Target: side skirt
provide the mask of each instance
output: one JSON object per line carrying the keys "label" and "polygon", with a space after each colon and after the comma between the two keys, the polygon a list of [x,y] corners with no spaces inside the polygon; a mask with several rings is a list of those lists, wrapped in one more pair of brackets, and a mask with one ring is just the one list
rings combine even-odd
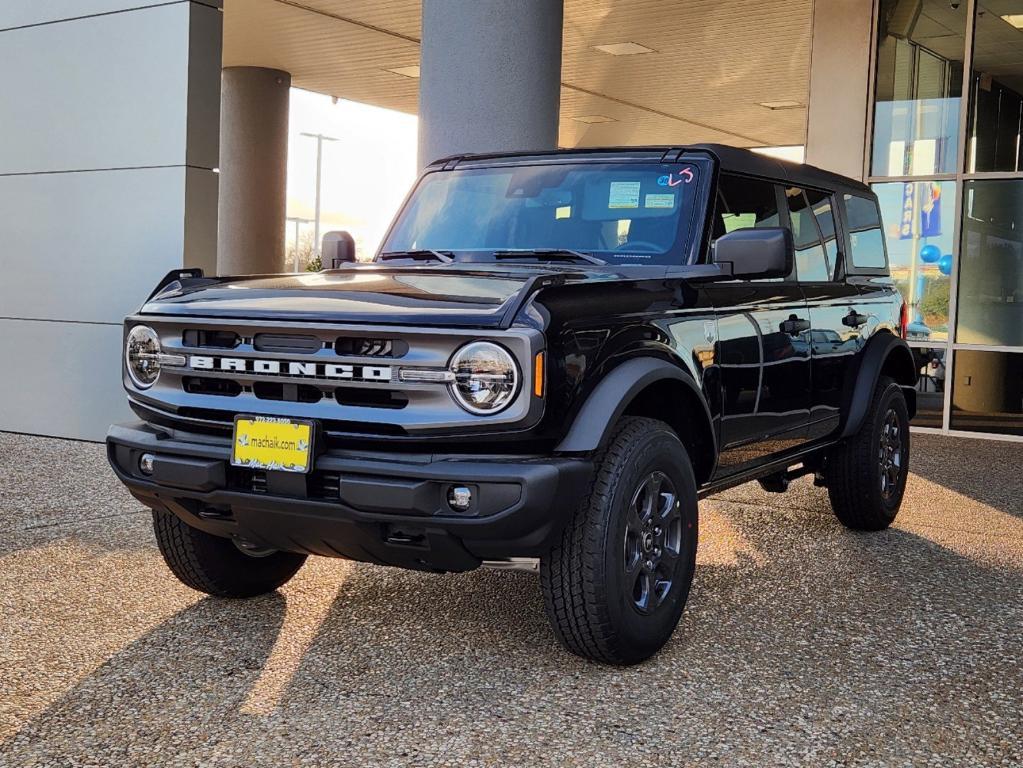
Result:
{"label": "side skirt", "polygon": [[793,466],[801,464],[817,456],[829,447],[835,444],[836,440],[826,440],[812,443],[772,459],[748,471],[715,479],[704,485],[698,491],[698,498],[703,499],[711,495],[788,469]]}

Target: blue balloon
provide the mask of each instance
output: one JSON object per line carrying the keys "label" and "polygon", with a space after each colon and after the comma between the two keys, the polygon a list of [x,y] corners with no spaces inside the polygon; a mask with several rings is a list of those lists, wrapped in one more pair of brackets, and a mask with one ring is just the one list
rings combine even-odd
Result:
{"label": "blue balloon", "polygon": [[938,261],[938,267],[940,272],[944,275],[950,275],[952,270],[953,258],[951,254],[944,254]]}
{"label": "blue balloon", "polygon": [[926,244],[920,250],[919,255],[922,262],[927,263],[933,263],[938,262],[942,255],[939,247],[932,244]]}

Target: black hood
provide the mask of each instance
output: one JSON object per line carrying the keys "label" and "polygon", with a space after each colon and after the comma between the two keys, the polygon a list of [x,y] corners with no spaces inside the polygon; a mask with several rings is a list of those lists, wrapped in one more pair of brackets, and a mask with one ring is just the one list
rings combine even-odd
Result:
{"label": "black hood", "polygon": [[171,284],[151,298],[141,309],[142,314],[184,315],[249,319],[274,318],[331,322],[360,322],[384,324],[496,327],[507,324],[534,290],[553,283],[615,279],[621,276],[608,271],[580,271],[536,265],[503,264],[488,268],[479,266],[359,266],[327,272],[189,280]]}

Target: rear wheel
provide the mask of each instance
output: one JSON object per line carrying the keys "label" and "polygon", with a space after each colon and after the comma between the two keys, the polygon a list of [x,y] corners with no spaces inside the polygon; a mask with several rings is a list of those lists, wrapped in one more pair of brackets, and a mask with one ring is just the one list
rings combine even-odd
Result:
{"label": "rear wheel", "polygon": [[830,450],[827,457],[825,474],[831,503],[836,515],[843,524],[852,529],[872,531],[885,529],[894,521],[902,501],[908,475],[910,443],[908,410],[900,387],[889,377],[881,377],[876,385],[871,404],[858,433]]}
{"label": "rear wheel", "polygon": [[274,591],[289,580],[299,569],[306,559],[306,555],[272,550],[262,550],[236,543],[230,539],[214,536],[189,526],[173,514],[153,510],[153,524],[158,546],[168,567],[181,582],[194,589],[215,596],[234,598],[246,598]]}
{"label": "rear wheel", "polygon": [[696,485],[689,458],[674,432],[665,424],[654,419],[627,417],[620,422],[605,449],[595,457],[595,472],[591,490],[565,528],[560,542],[541,562],[541,577],[547,614],[562,645],[577,655],[613,664],[632,664],[652,656],[667,642],[681,617],[693,578],[697,543],[697,504]]}

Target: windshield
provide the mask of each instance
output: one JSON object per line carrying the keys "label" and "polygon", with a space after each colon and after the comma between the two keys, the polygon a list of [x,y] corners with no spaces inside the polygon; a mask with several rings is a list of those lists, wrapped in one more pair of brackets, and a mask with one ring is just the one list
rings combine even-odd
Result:
{"label": "windshield", "polygon": [[699,169],[692,164],[609,164],[579,163],[454,170],[427,174],[416,188],[381,249],[381,254],[430,251],[453,254],[551,251],[573,251],[592,255],[612,264],[645,264],[674,265],[682,263],[692,221]]}

